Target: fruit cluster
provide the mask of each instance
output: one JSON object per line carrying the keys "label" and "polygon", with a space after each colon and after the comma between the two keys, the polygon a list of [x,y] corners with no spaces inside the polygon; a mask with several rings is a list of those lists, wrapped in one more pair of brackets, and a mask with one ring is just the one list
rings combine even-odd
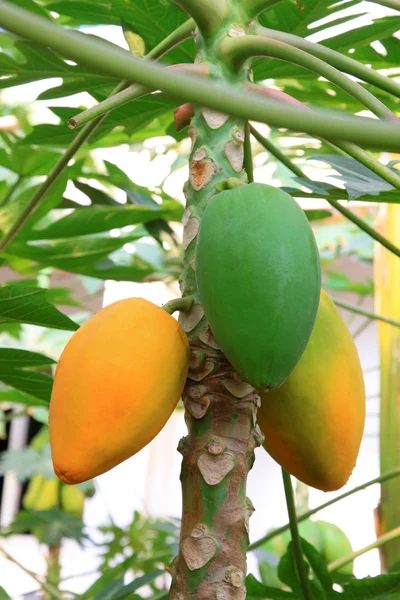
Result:
{"label": "fruit cluster", "polygon": [[[253,183],[221,192],[209,200],[201,223],[196,250],[196,277],[201,303],[214,336],[233,367],[258,390],[262,401],[259,413],[259,424],[265,436],[264,447],[278,463],[303,482],[326,491],[342,487],[351,474],[359,451],[365,418],[365,393],[361,367],[355,345],[335,305],[321,289],[319,256],[312,230],[304,213],[292,197],[280,190],[266,185]],[[189,344],[185,334],[175,319],[152,303],[135,298],[112,304],[95,315],[76,332],[67,345],[58,364],[50,408],[50,435],[55,472],[63,482],[71,484],[82,482],[105,472],[142,449],[162,428],[176,406],[182,392],[188,372]]]}
{"label": "fruit cluster", "polygon": [[338,489],[346,483],[354,467],[360,446],[365,418],[365,392],[361,367],[354,342],[334,304],[324,292],[320,295],[320,269],[318,252],[311,227],[304,213],[291,196],[280,190],[266,185],[254,183],[216,195],[208,204],[201,225],[197,249],[197,280],[201,301],[212,330],[223,351],[234,367],[259,391],[261,398],[258,422],[265,436],[264,447],[279,464],[303,482],[325,491]]}

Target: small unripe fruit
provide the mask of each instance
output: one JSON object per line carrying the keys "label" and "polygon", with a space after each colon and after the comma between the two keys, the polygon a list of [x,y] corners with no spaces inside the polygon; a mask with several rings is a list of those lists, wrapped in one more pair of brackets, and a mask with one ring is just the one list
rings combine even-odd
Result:
{"label": "small unripe fruit", "polygon": [[188,370],[189,348],[187,337],[176,320],[164,310],[144,299],[132,298],[119,301],[104,308],[89,319],[72,337],[63,351],[56,370],[50,406],[49,422],[53,464],[56,475],[65,483],[74,484],[88,480],[107,471],[136,453],[149,443],[163,427],[175,408],[183,390]]}

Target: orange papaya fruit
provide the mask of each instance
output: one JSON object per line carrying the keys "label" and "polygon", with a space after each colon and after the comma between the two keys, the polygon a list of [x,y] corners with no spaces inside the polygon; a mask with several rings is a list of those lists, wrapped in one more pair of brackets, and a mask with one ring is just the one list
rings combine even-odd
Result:
{"label": "orange papaya fruit", "polygon": [[309,341],[304,352],[292,373],[280,388],[266,392],[260,392],[261,406],[258,412],[258,423],[265,436],[264,448],[280,465],[302,482],[320,490],[329,491],[338,489],[346,483],[356,463],[365,422],[365,391],[362,370],[355,343],[335,305],[326,293],[322,291],[315,324]]}
{"label": "orange papaya fruit", "polygon": [[64,483],[73,484],[84,482],[107,471],[141,450],[159,433],[177,405],[187,377],[189,357],[188,339],[177,321],[165,311],[149,301],[139,298],[131,298],[116,302],[100,310],[75,332],[63,351],[55,372],[49,416],[50,442],[55,473]]}

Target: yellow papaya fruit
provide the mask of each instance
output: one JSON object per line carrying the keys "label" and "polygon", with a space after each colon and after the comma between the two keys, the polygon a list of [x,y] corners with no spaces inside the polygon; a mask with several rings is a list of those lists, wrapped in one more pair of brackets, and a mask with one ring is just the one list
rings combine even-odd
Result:
{"label": "yellow papaya fruit", "polygon": [[354,341],[335,305],[326,293],[322,291],[316,320],[309,342],[295,369],[280,388],[266,392],[261,392],[261,407],[258,413],[258,423],[265,436],[264,448],[284,468],[298,479],[311,486],[324,491],[337,490],[346,483],[355,465],[363,432],[365,420],[365,391],[362,370]]}
{"label": "yellow papaya fruit", "polygon": [[187,338],[176,319],[152,303],[140,298],[131,298],[116,302],[102,309],[77,330],[66,345],[56,369],[50,405],[49,425],[53,464],[56,475],[65,483],[74,484],[86,481],[107,471],[141,450],[159,433],[174,410],[183,390],[188,371],[189,347]]}
{"label": "yellow papaya fruit", "polygon": [[46,479],[42,474],[37,474],[32,477],[22,502],[24,508],[39,511],[49,510],[58,505],[58,498],[60,482],[56,479]]}

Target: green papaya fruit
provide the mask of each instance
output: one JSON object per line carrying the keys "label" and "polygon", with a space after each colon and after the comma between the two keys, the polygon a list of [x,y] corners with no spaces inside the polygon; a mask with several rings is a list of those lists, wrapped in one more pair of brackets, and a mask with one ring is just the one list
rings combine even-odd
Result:
{"label": "green papaya fruit", "polygon": [[[352,546],[346,534],[336,525],[332,523],[324,521],[316,521],[321,533],[323,541],[323,556],[328,564],[353,552]],[[353,573],[353,562],[351,562],[337,570],[338,573],[351,576]]]}
{"label": "green papaya fruit", "polygon": [[[318,552],[323,553],[323,534],[317,522],[309,520],[303,520],[298,525],[300,536],[314,546]],[[270,540],[264,543],[261,547],[264,550],[279,558],[283,556],[291,539],[290,531],[286,531],[274,537]]]}
{"label": "green papaya fruit", "polygon": [[311,334],[318,307],[320,291],[320,267],[318,251],[311,227],[303,211],[291,196],[276,188],[264,184],[252,183],[235,189],[224,191],[211,198],[205,210],[198,237],[196,265],[196,276],[200,298],[212,332],[231,364],[255,387],[262,390],[277,388],[284,382],[299,360]]}

